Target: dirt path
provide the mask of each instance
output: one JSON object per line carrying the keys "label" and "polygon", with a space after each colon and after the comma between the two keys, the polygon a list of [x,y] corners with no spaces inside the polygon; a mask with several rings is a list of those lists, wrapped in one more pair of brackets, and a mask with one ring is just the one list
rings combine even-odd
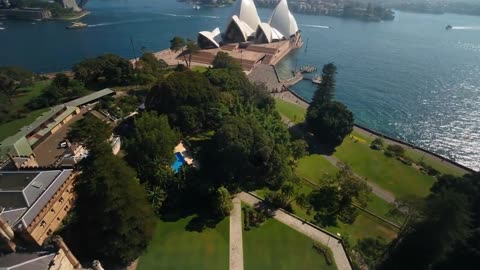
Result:
{"label": "dirt path", "polygon": [[243,240],[242,235],[243,229],[242,229],[241,206],[241,200],[237,197],[233,199],[233,203],[234,207],[231,213],[230,218],[230,235],[229,270],[244,270],[243,255]]}
{"label": "dirt path", "polygon": [[[324,245],[329,247],[331,250],[338,270],[350,270],[352,269],[347,256],[343,247],[339,240],[307,223],[284,212],[280,210],[274,211],[274,218],[295,230]],[[262,201],[246,192],[240,192],[237,196],[240,200],[249,205],[253,206]]]}

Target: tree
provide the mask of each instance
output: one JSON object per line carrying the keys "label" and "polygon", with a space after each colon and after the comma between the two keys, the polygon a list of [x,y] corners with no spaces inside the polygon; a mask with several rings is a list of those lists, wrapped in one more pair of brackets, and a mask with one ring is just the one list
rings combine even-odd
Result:
{"label": "tree", "polygon": [[101,145],[109,139],[112,133],[113,129],[111,126],[106,124],[99,119],[92,115],[86,115],[84,118],[74,123],[71,127],[67,135],[68,139],[72,142],[81,143],[85,145],[89,149],[93,149],[99,145]]}
{"label": "tree", "polygon": [[172,74],[152,88],[146,99],[146,108],[149,110],[154,110],[161,114],[166,114],[171,124],[177,127],[185,134],[193,134],[211,129],[217,126],[222,115],[222,105],[220,101],[219,91],[212,86],[203,74],[188,70],[183,72],[176,72]]}
{"label": "tree", "polygon": [[375,269],[376,263],[382,256],[387,247],[387,242],[381,237],[372,238],[374,237],[369,237],[362,239],[358,240],[357,247],[356,247],[362,256],[362,257],[366,262],[370,269]]}
{"label": "tree", "polygon": [[332,101],[334,95],[336,83],[335,76],[337,72],[336,66],[331,62],[323,67],[322,76],[322,82],[319,86],[307,111],[306,119],[307,127],[320,141],[335,147],[341,144],[344,138],[353,131],[354,120],[352,112],[343,104],[336,101]]}
{"label": "tree", "polygon": [[218,216],[222,218],[228,216],[232,210],[233,209],[233,205],[231,197],[228,191],[225,187],[219,187],[216,192],[215,203],[215,211],[214,211]]}
{"label": "tree", "polygon": [[292,150],[293,158],[296,160],[300,159],[305,156],[308,155],[308,143],[304,140],[296,140],[292,142]]}
{"label": "tree", "polygon": [[168,65],[165,61],[161,59],[157,59],[153,53],[149,52],[145,52],[135,64],[137,80],[141,84],[147,84],[155,82],[162,73],[164,69],[168,67]]}
{"label": "tree", "polygon": [[188,39],[186,44],[187,52],[189,56],[188,62],[187,63],[187,67],[191,68],[192,55],[196,53],[200,48],[198,46],[193,40],[189,39]]}
{"label": "tree", "polygon": [[341,144],[344,138],[353,131],[354,122],[353,113],[343,104],[335,101],[326,104],[320,107],[309,107],[306,120],[307,122],[307,126],[320,141],[335,147]]}
{"label": "tree", "polygon": [[410,269],[414,270],[426,269],[430,269],[437,263],[445,259],[447,254],[452,251],[453,245],[457,242],[463,242],[469,234],[470,217],[469,206],[466,196],[456,192],[448,191],[437,195],[431,196],[427,199],[426,207],[423,211],[423,216],[404,227],[390,246],[378,269]]}
{"label": "tree", "polygon": [[167,198],[167,193],[159,186],[153,186],[151,187],[147,187],[147,197],[151,204],[154,212],[158,215],[159,215],[164,202]]}
{"label": "tree", "polygon": [[[282,183],[292,177],[292,172],[288,162],[290,154],[288,147],[289,135],[280,119],[267,117],[264,119],[258,119],[256,114],[247,114],[243,115],[235,116],[226,116],[221,125],[216,131],[208,145],[202,153],[201,158],[202,170],[218,183],[227,186],[230,190],[237,187],[258,186],[266,185],[280,187]],[[265,114],[257,112],[259,118]]]}
{"label": "tree", "polygon": [[241,67],[237,60],[236,60],[227,53],[221,51],[216,54],[216,55],[212,64],[214,69],[237,69],[241,70]]}
{"label": "tree", "polygon": [[309,196],[309,204],[316,212],[314,219],[316,223],[324,227],[338,224],[337,223],[337,219],[348,224],[353,224],[358,214],[356,209],[353,205],[354,202],[365,208],[371,190],[365,182],[359,179],[353,174],[349,168],[342,168],[335,178],[328,181],[319,188],[314,190]]}
{"label": "tree", "polygon": [[179,52],[177,51],[183,50],[186,44],[184,39],[182,37],[176,36],[171,40],[170,41],[170,50],[174,51],[175,52]]}
{"label": "tree", "polygon": [[5,95],[8,99],[11,104],[13,99],[18,93],[20,89],[31,85],[33,81],[33,75],[30,71],[17,67],[0,67],[0,94]]}
{"label": "tree", "polygon": [[147,200],[145,190],[138,182],[135,171],[128,166],[123,160],[113,155],[109,146],[106,142],[102,142],[89,152],[89,156],[81,162],[80,168],[82,172],[76,183],[75,190],[78,197],[76,202],[75,211],[79,218],[75,227],[77,231],[76,235],[82,238],[75,242],[81,243],[83,253],[92,258],[99,258],[108,265],[117,265],[126,266],[139,257],[146,249],[154,231],[155,223],[153,212]]}
{"label": "tree", "polygon": [[74,65],[73,70],[76,79],[88,84],[101,83],[108,86],[123,85],[129,84],[133,77],[133,66],[129,60],[113,54],[105,54],[94,58],[86,59]]}
{"label": "tree", "polygon": [[315,106],[319,106],[323,105],[332,101],[334,94],[336,85],[336,81],[335,77],[337,73],[337,67],[332,63],[324,65],[322,72],[322,81],[319,85],[317,90],[314,95],[311,105]]}
{"label": "tree", "polygon": [[57,73],[54,78],[50,84],[47,88],[43,90],[42,94],[28,103],[28,107],[31,109],[37,109],[47,107],[61,103],[84,95],[88,92],[85,88],[84,84],[76,80],[72,80],[66,75],[62,73]]}
{"label": "tree", "polygon": [[127,138],[125,148],[127,152],[126,160],[137,170],[140,179],[142,183],[146,183],[151,187],[160,185],[163,179],[162,175],[168,178],[173,176],[167,172],[161,172],[165,170],[171,171],[171,165],[174,160],[173,150],[180,139],[180,134],[175,130],[170,127],[167,117],[164,115],[159,115],[155,112],[146,112],[134,120],[134,130],[132,135]]}

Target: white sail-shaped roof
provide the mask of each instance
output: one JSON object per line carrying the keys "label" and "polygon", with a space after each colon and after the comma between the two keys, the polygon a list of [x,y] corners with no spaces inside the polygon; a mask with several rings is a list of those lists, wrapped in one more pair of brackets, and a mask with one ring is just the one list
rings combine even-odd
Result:
{"label": "white sail-shaped roof", "polygon": [[220,47],[221,37],[221,32],[219,28],[218,27],[211,31],[203,31],[199,32],[199,37],[203,37],[204,39],[208,40],[211,46],[218,48]]}
{"label": "white sail-shaped roof", "polygon": [[269,23],[271,27],[276,29],[282,34],[287,37],[294,35],[298,32],[298,27],[297,23],[295,19],[289,10],[287,0],[281,0],[277,6],[274,10],[270,18]]}
{"label": "white sail-shaped roof", "polygon": [[284,36],[276,29],[271,27],[269,24],[265,23],[261,23],[258,27],[256,32],[256,36],[257,42],[260,42],[265,41],[269,43],[270,43],[275,40],[279,40],[284,38]]}
{"label": "white sail-shaped roof", "polygon": [[[226,39],[231,41],[238,42],[238,41],[242,42],[246,42],[250,36],[256,32],[245,22],[239,19],[238,15],[233,15],[231,18],[229,23],[225,32],[226,34]],[[237,31],[234,30],[237,29],[241,32],[240,36],[238,36]]]}
{"label": "white sail-shaped roof", "polygon": [[237,0],[234,9],[232,16],[232,17],[236,15],[240,20],[244,22],[252,29],[257,29],[258,26],[261,22],[257,12],[257,10],[253,0]]}

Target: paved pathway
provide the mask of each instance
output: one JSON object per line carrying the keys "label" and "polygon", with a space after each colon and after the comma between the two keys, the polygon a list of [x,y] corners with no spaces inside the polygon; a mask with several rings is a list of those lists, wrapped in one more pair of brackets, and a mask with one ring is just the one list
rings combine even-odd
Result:
{"label": "paved pathway", "polygon": [[[355,176],[363,180],[367,183],[367,185],[371,187],[373,193],[384,200],[389,203],[394,203],[396,198],[395,197],[392,193],[384,189],[376,184],[369,181],[365,180],[365,178],[357,174],[358,173],[353,172]],[[300,129],[300,127],[293,125],[295,124],[286,117],[282,115],[281,114],[282,120],[293,132],[299,133],[303,133]],[[342,162],[332,155],[327,155],[321,154],[321,156],[322,156],[333,165],[339,168],[338,164]]]}
{"label": "paved pathway", "polygon": [[[396,198],[395,197],[392,193],[384,189],[376,184],[369,181],[365,180],[365,178],[361,176],[354,172],[352,173],[358,178],[364,180],[367,184],[367,185],[371,187],[373,193],[382,199],[389,203],[394,203]],[[338,167],[338,164],[342,162],[337,159],[337,158],[331,155],[321,155],[324,157],[333,165]]]}
{"label": "paved pathway", "polygon": [[233,203],[234,207],[231,213],[230,218],[230,253],[229,251],[230,256],[229,263],[230,265],[229,270],[244,270],[243,257],[243,246],[242,233],[243,229],[242,229],[241,206],[241,200],[237,197],[233,199]]}
{"label": "paved pathway", "polygon": [[[301,220],[294,217],[280,210],[274,211],[274,218],[279,221],[285,224],[295,230],[324,245],[329,247],[331,250],[338,270],[350,270],[352,269],[341,243],[337,239],[322,231],[306,223]],[[242,192],[236,195],[240,200],[252,206],[256,205],[257,203],[261,202],[259,199],[245,192]]]}

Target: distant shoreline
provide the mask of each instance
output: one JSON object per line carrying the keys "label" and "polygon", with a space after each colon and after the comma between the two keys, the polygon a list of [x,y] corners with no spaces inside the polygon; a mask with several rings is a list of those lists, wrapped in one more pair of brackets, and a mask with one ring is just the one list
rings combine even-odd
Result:
{"label": "distant shoreline", "polygon": [[63,21],[68,21],[77,20],[82,18],[90,14],[92,12],[86,10],[79,13],[82,13],[74,16],[60,17],[55,18],[53,17],[45,20]]}

